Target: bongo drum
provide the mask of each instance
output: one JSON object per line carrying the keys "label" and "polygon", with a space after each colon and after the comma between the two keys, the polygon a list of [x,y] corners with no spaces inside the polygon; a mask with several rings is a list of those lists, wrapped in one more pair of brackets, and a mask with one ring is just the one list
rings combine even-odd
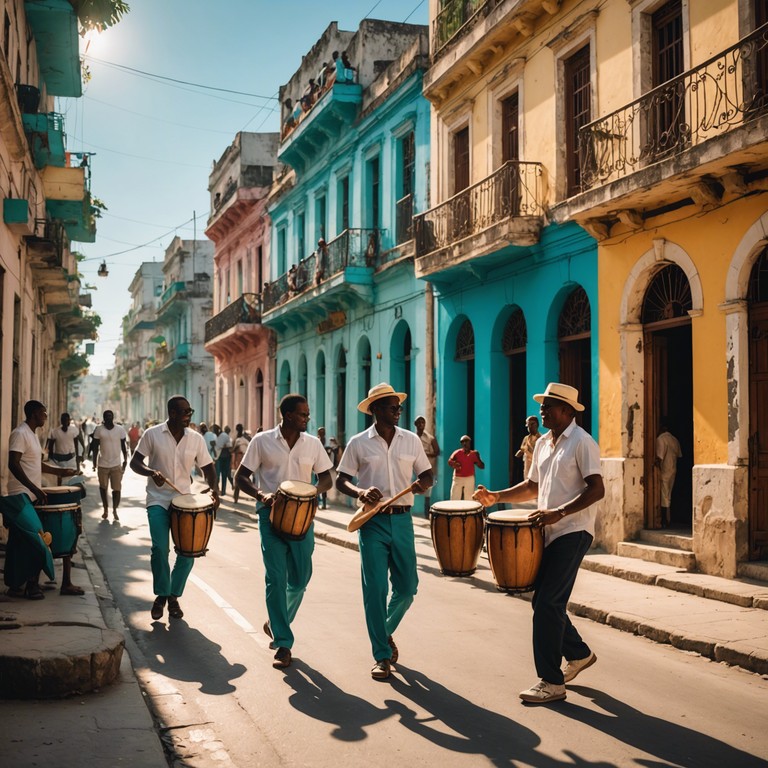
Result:
{"label": "bongo drum", "polygon": [[447,500],[433,504],[430,509],[430,523],[433,544],[441,571],[444,575],[459,576],[469,576],[475,572],[479,555],[482,547],[484,528],[483,506],[471,500]]}
{"label": "bongo drum", "polygon": [[171,533],[176,553],[189,557],[200,557],[205,555],[207,551],[207,545],[213,528],[214,516],[214,506],[211,494],[182,494],[174,497],[169,508]]}
{"label": "bongo drum", "polygon": [[535,581],[542,559],[544,548],[543,526],[530,520],[529,512],[517,510],[491,512],[487,518],[487,547],[490,565],[499,590],[511,593],[519,593],[533,590]]}
{"label": "bongo drum", "polygon": [[50,486],[42,488],[48,497],[47,504],[34,506],[37,512],[44,531],[49,532],[51,536],[50,548],[52,556],[56,558],[72,555],[76,550],[76,544],[78,536],[82,531],[81,508],[80,504],[81,494],[79,487],[67,486]]}
{"label": "bongo drum", "polygon": [[302,540],[308,532],[314,518],[317,507],[317,490],[314,485],[300,481],[288,480],[281,483],[276,493],[270,512],[270,522],[275,532],[282,537],[294,540]]}

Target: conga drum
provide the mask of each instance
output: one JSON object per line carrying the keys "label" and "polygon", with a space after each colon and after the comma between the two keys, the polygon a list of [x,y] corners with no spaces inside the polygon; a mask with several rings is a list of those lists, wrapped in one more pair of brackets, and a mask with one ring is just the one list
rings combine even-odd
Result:
{"label": "conga drum", "polygon": [[47,496],[47,503],[34,506],[37,512],[43,527],[43,531],[49,532],[51,536],[50,548],[52,556],[56,558],[70,556],[76,552],[76,544],[78,536],[82,531],[81,504],[81,489],[76,486],[51,486],[42,488]]}
{"label": "conga drum", "polygon": [[169,508],[171,533],[175,550],[178,554],[189,557],[200,557],[205,555],[213,527],[215,506],[210,494],[199,493],[197,494],[182,494],[174,497]]}
{"label": "conga drum", "polygon": [[291,540],[301,540],[306,536],[313,521],[317,507],[317,491],[316,486],[300,481],[288,480],[281,483],[275,495],[270,514],[270,522],[273,529],[278,535]]}
{"label": "conga drum", "polygon": [[469,576],[475,572],[483,541],[484,525],[483,507],[479,503],[469,500],[448,500],[434,503],[430,509],[430,524],[433,544],[441,571],[444,575],[459,576]]}
{"label": "conga drum", "polygon": [[517,510],[491,512],[486,519],[487,547],[490,564],[498,589],[511,593],[527,592],[533,590],[544,551],[544,533],[541,524],[532,522],[529,518],[529,512]]}

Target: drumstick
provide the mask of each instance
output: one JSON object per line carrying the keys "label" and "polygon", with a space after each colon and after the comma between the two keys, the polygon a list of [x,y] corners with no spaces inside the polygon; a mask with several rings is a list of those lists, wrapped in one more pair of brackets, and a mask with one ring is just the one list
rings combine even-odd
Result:
{"label": "drumstick", "polygon": [[372,507],[368,508],[364,505],[358,509],[348,524],[347,530],[353,532],[359,528],[375,515],[390,505],[394,502],[412,491],[412,485],[409,486],[389,499],[381,501]]}
{"label": "drumstick", "polygon": [[[165,484],[167,484],[170,488],[178,493],[178,494],[183,495],[181,491],[166,477],[163,474],[163,479]],[[151,470],[154,471],[158,471],[156,470]]]}

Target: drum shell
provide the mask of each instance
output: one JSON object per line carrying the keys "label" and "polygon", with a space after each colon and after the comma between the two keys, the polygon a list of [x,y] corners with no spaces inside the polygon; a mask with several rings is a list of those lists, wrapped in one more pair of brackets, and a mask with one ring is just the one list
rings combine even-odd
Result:
{"label": "drum shell", "polygon": [[52,556],[58,558],[72,555],[76,550],[76,544],[79,533],[80,517],[81,511],[79,503],[68,503],[64,504],[48,504],[35,507],[44,531],[48,531],[51,535],[52,539],[50,546]]}
{"label": "drum shell", "polygon": [[544,550],[544,534],[542,525],[528,522],[510,522],[493,520],[490,515],[486,522],[487,548],[490,565],[499,590],[513,593],[532,592],[542,559]]}
{"label": "drum shell", "polygon": [[317,507],[317,496],[296,496],[279,488],[274,497],[274,501],[270,510],[270,523],[275,533],[284,538],[292,540],[304,540],[313,522]]}
{"label": "drum shell", "polygon": [[430,510],[430,525],[433,545],[441,571],[444,575],[457,576],[469,576],[475,572],[482,547],[484,530],[484,514],[482,508],[470,509],[463,511],[444,511],[433,506]]}
{"label": "drum shell", "polygon": [[188,557],[194,558],[204,556],[207,551],[207,546],[212,532],[214,519],[214,506],[212,502],[209,506],[193,509],[177,507],[172,502],[169,510],[171,535],[173,540],[175,553]]}

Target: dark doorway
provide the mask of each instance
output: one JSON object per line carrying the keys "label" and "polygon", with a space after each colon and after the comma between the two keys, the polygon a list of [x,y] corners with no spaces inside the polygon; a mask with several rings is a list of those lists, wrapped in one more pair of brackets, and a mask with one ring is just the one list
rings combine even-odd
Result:
{"label": "dark doorway", "polygon": [[505,327],[502,342],[502,350],[507,357],[509,366],[509,481],[511,486],[523,480],[523,460],[514,457],[527,431],[525,424],[528,404],[526,382],[527,355],[526,351],[527,339],[527,328],[523,312],[518,308],[510,316]]}

